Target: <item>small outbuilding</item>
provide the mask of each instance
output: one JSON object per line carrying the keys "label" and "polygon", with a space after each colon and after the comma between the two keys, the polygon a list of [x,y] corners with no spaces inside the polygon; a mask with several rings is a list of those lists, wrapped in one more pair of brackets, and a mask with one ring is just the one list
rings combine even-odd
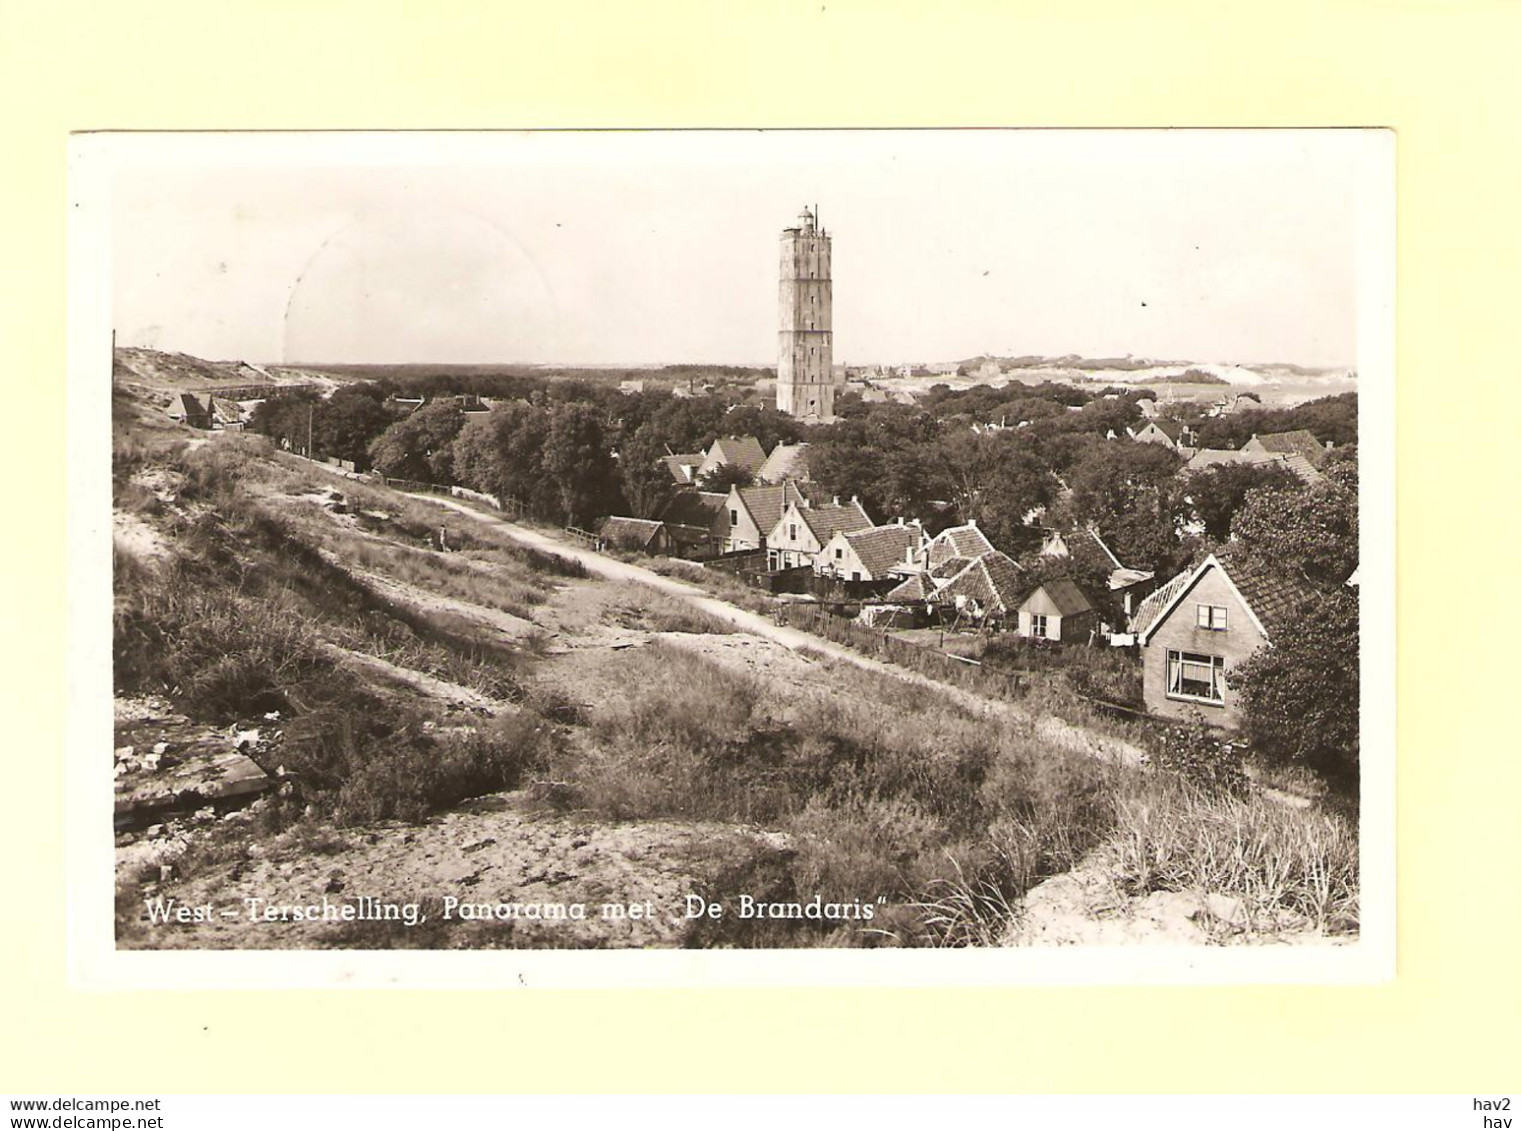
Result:
{"label": "small outbuilding", "polygon": [[671,538],[664,523],[659,521],[620,516],[614,516],[607,519],[599,532],[600,543],[604,546],[653,554],[667,553],[671,546]]}
{"label": "small outbuilding", "polygon": [[1087,642],[1098,627],[1098,613],[1081,589],[1071,580],[1064,578],[1045,582],[1021,602],[1018,608],[1018,631],[1021,636],[1032,639]]}

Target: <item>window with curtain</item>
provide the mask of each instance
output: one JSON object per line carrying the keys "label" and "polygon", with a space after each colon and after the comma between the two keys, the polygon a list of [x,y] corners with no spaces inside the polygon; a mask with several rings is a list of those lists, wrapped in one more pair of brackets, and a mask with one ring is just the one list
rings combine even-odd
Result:
{"label": "window with curtain", "polygon": [[1223,675],[1224,661],[1222,657],[1169,650],[1167,654],[1166,693],[1169,698],[1215,703],[1223,703],[1224,682]]}

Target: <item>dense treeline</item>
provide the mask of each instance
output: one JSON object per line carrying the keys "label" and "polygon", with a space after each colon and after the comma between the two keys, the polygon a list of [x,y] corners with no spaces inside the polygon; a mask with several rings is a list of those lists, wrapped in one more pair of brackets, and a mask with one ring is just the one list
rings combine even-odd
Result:
{"label": "dense treeline", "polygon": [[[1039,545],[1040,528],[1095,524],[1124,564],[1169,574],[1186,565],[1204,540],[1222,541],[1254,488],[1290,489],[1299,485],[1278,468],[1222,467],[1184,481],[1177,477],[1182,457],[1160,445],[1130,443],[1125,434],[1143,423],[1136,389],[1093,392],[1067,384],[935,387],[917,404],[865,403],[853,393],[840,397],[838,422],[808,429],[786,414],[730,396],[675,398],[664,392],[622,393],[610,386],[500,372],[461,375],[447,370],[417,374],[403,391],[390,379],[344,386],[325,399],[307,390],[268,400],[254,414],[252,427],[294,450],[351,460],[392,477],[459,484],[520,500],[547,520],[586,525],[610,513],[657,515],[673,488],[660,456],[703,451],[720,435],[754,435],[768,452],[778,443],[810,441],[812,474],[824,493],[858,497],[878,520],[921,517],[932,530],[975,519],[998,547],[1018,557]],[[1224,418],[1205,418],[1189,407],[1202,446],[1237,447],[1253,434],[1303,428],[1338,445],[1331,462],[1355,461],[1356,395],[1346,394],[1286,409],[1252,409]],[[470,411],[447,394],[480,395],[492,394],[492,411]],[[411,412],[391,398],[425,391],[438,398]]]}

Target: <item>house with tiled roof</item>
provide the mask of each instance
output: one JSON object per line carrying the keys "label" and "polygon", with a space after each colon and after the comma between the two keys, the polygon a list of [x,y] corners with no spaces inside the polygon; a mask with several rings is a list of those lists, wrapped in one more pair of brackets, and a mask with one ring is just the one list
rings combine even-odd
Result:
{"label": "house with tiled roof", "polygon": [[756,475],[757,483],[776,485],[788,480],[807,481],[810,477],[808,443],[789,444],[779,443],[766,458]]}
{"label": "house with tiled roof", "polygon": [[921,572],[922,566],[923,534],[919,522],[899,522],[852,531],[838,530],[814,559],[815,572],[843,580],[874,582]]}
{"label": "house with tiled roof", "polygon": [[721,466],[733,466],[741,468],[756,478],[766,461],[766,453],[755,436],[730,436],[717,438],[708,449],[697,469],[694,479],[698,480]]}
{"label": "house with tiled roof", "polygon": [[1325,457],[1326,449],[1309,430],[1299,429],[1280,433],[1256,434],[1242,447],[1242,451],[1274,455],[1301,455],[1317,468]]}
{"label": "house with tiled roof", "polygon": [[1314,463],[1298,452],[1286,453],[1275,453],[1244,447],[1240,450],[1222,449],[1201,449],[1195,452],[1178,472],[1179,477],[1184,477],[1219,466],[1249,465],[1254,466],[1280,465],[1307,484],[1318,482],[1323,476]]}
{"label": "house with tiled roof", "polygon": [[929,599],[931,603],[941,607],[943,615],[953,615],[959,619],[964,617],[984,623],[1013,620],[1018,608],[1022,586],[1022,570],[1013,559],[996,549],[969,560],[955,575],[939,585]]}
{"label": "house with tiled roof", "polygon": [[1068,578],[1046,581],[1021,601],[1017,609],[1019,635],[1038,640],[1088,642],[1098,627],[1098,611],[1078,585]]}
{"label": "house with tiled roof", "polygon": [[902,604],[929,604],[937,587],[935,582],[925,571],[911,574],[884,595],[882,599],[885,603]]}
{"label": "house with tiled roof", "polygon": [[667,470],[674,485],[687,486],[694,484],[698,470],[705,458],[704,453],[675,453],[660,458],[660,462]]}
{"label": "house with tiled roof", "polygon": [[601,545],[614,548],[634,550],[654,554],[667,552],[670,548],[670,535],[662,521],[620,516],[613,516],[606,519],[598,533]]}
{"label": "house with tiled roof", "polygon": [[671,543],[670,553],[686,557],[704,558],[720,551],[728,526],[725,512],[729,496],[722,492],[705,492],[689,489],[673,492],[655,516],[666,527]]}
{"label": "house with tiled roof", "polygon": [[790,482],[779,486],[749,487],[731,487],[714,525],[714,536],[723,552],[764,549],[769,535],[774,529],[788,505],[803,501],[803,494]]}
{"label": "house with tiled roof", "polygon": [[841,504],[838,499],[823,505],[811,504],[805,497],[788,502],[768,533],[766,541],[768,569],[787,569],[813,565],[818,556],[836,533],[863,530],[872,527],[873,523],[857,499]]}
{"label": "house with tiled roof", "polygon": [[1145,703],[1152,714],[1181,719],[1197,708],[1209,724],[1234,729],[1241,721],[1239,691],[1230,686],[1228,673],[1261,647],[1270,645],[1274,633],[1301,615],[1314,595],[1305,583],[1271,573],[1230,546],[1218,555],[1209,555],[1193,569],[1170,580],[1142,602],[1130,626],[1143,655]]}
{"label": "house with tiled roof", "polygon": [[1175,452],[1191,446],[1192,434],[1183,424],[1173,420],[1152,419],[1134,433],[1134,439],[1138,442],[1159,444]]}
{"label": "house with tiled roof", "polygon": [[932,568],[952,558],[972,559],[993,551],[994,547],[978,528],[975,519],[963,525],[947,528],[931,540],[926,551],[927,565]]}

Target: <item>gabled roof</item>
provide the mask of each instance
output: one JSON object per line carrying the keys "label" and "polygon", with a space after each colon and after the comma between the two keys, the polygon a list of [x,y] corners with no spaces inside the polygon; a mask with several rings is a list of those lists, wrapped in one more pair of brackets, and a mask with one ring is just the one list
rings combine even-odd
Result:
{"label": "gabled roof", "polygon": [[[1147,426],[1161,432],[1174,442],[1178,442],[1184,431],[1184,425],[1180,422],[1172,420],[1154,419],[1147,422]],[[1144,431],[1144,428],[1138,431]]]}
{"label": "gabled roof", "polygon": [[1021,602],[1021,609],[1042,591],[1063,616],[1073,616],[1093,611],[1094,607],[1079,587],[1071,579],[1062,578],[1045,582]]}
{"label": "gabled roof", "polygon": [[766,458],[756,475],[757,480],[767,483],[776,484],[788,479],[806,479],[809,475],[808,443],[778,444]]}
{"label": "gabled roof", "polygon": [[768,535],[780,519],[788,503],[800,500],[803,496],[791,482],[775,487],[733,487],[729,498],[737,498],[738,503],[750,516],[762,536]]}
{"label": "gabled roof", "polygon": [[1324,476],[1314,463],[1303,455],[1296,452],[1281,456],[1281,463],[1308,485],[1312,485],[1322,480]]}
{"label": "gabled roof", "polygon": [[1147,596],[1139,605],[1129,624],[1129,632],[1138,636],[1146,635],[1159,620],[1164,610],[1170,608],[1175,599],[1188,587],[1196,571],[1187,571],[1177,575]]}
{"label": "gabled roof", "polygon": [[1199,449],[1178,472],[1183,475],[1220,465],[1233,464],[1260,464],[1270,462],[1276,457],[1264,452],[1253,452],[1225,449]]}
{"label": "gabled roof", "polygon": [[1228,547],[1218,555],[1210,554],[1191,571],[1179,575],[1147,597],[1138,608],[1129,628],[1142,645],[1200,578],[1211,569],[1218,569],[1235,592],[1263,635],[1268,638],[1291,617],[1305,601],[1314,597],[1314,591],[1305,583],[1266,570],[1238,549]]}
{"label": "gabled roof", "polygon": [[1277,433],[1258,434],[1254,438],[1264,451],[1277,454],[1299,453],[1313,464],[1318,464],[1325,454],[1325,449],[1310,431],[1302,429]]}
{"label": "gabled roof", "polygon": [[1042,555],[1058,557],[1067,557],[1085,570],[1108,573],[1124,568],[1120,562],[1100,536],[1097,530],[1091,527],[1081,527],[1068,531],[1051,531],[1041,548]]}
{"label": "gabled roof", "polygon": [[1308,600],[1315,596],[1314,590],[1306,583],[1293,577],[1270,571],[1235,546],[1227,546],[1218,556],[1220,564],[1268,635],[1277,630]]}
{"label": "gabled roof", "polygon": [[949,580],[966,569],[974,559],[970,557],[952,557],[944,560],[938,564],[931,567],[928,573],[932,580],[941,582]]}
{"label": "gabled roof", "polygon": [[658,518],[669,525],[676,525],[708,527],[725,506],[728,498],[727,494],[716,492],[701,492],[689,490],[675,492],[660,511]]}
{"label": "gabled roof", "polygon": [[168,414],[172,416],[202,416],[207,414],[208,408],[193,393],[182,392],[175,395],[170,404]]}
{"label": "gabled roof", "polygon": [[938,589],[933,598],[938,603],[953,603],[959,597],[974,601],[986,612],[1007,613],[1017,607],[1019,591],[1021,587],[1020,568],[1012,559],[998,551],[993,550],[970,561],[966,567]]}
{"label": "gabled roof", "polygon": [[705,460],[713,462],[741,467],[755,476],[766,462],[766,453],[754,436],[730,437],[717,438],[705,455]]}
{"label": "gabled roof", "polygon": [[836,532],[847,532],[863,530],[872,527],[871,520],[857,499],[845,504],[831,504],[797,507],[797,513],[812,532],[820,547],[828,542]]}
{"label": "gabled roof", "polygon": [[842,535],[865,568],[875,577],[881,577],[894,566],[905,562],[909,550],[917,547],[920,539],[919,527],[894,523],[846,533]]}
{"label": "gabled roof", "polygon": [[1298,452],[1287,454],[1252,450],[1202,449],[1195,453],[1179,471],[1179,475],[1185,476],[1217,466],[1228,465],[1261,465],[1279,464],[1307,484],[1318,482],[1324,476],[1311,461]]}
{"label": "gabled roof", "polygon": [[931,541],[928,550],[928,559],[931,565],[936,565],[952,557],[975,558],[995,550],[992,545],[973,522],[944,530]]}
{"label": "gabled roof", "polygon": [[884,595],[883,600],[892,602],[903,601],[921,602],[929,600],[936,589],[934,585],[923,573],[914,573]]}
{"label": "gabled roof", "polygon": [[680,453],[660,457],[675,483],[682,485],[691,484],[694,480],[696,471],[705,458],[703,453]]}
{"label": "gabled roof", "polygon": [[659,521],[620,516],[612,516],[605,521],[599,533],[601,538],[615,545],[627,547],[646,547],[653,541],[665,525]]}

